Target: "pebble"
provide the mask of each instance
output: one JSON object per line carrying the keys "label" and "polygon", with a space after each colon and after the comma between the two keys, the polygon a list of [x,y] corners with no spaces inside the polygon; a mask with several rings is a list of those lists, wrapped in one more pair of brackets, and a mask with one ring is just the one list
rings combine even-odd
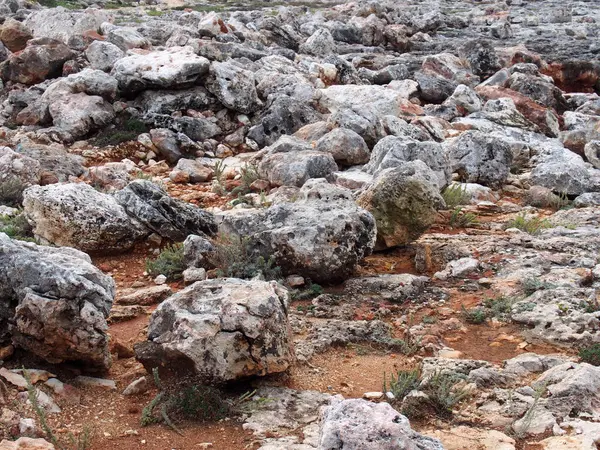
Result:
{"label": "pebble", "polygon": [[157,285],[161,285],[166,283],[167,279],[167,277],[166,276],[161,274],[162,275],[158,275],[154,280],[154,283]]}

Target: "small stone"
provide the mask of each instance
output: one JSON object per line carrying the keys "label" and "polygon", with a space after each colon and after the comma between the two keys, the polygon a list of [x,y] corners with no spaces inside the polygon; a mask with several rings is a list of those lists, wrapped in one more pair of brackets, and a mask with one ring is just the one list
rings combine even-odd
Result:
{"label": "small stone", "polygon": [[150,386],[146,377],[142,377],[129,384],[125,389],[122,394],[126,396],[139,394],[147,392]]}
{"label": "small stone", "polygon": [[27,436],[35,436],[37,433],[37,429],[36,424],[34,419],[30,418],[21,418],[19,421],[19,431],[20,435]]}
{"label": "small stone", "polygon": [[13,372],[3,367],[4,368],[0,368],[0,376],[13,385],[20,389],[27,389],[27,382],[25,378],[21,375]]}
{"label": "small stone", "polygon": [[154,283],[157,285],[161,285],[166,283],[167,279],[167,277],[166,276],[161,274],[162,275],[158,275],[154,280]]}
{"label": "small stone", "polygon": [[186,269],[183,273],[183,279],[186,284],[190,284],[197,281],[201,281],[206,280],[207,276],[206,270],[203,268],[194,268],[193,267]]}
{"label": "small stone", "polygon": [[305,284],[305,280],[302,276],[296,275],[291,275],[286,278],[286,284],[290,287],[294,288],[295,287],[303,286]]}
{"label": "small stone", "polygon": [[85,376],[77,376],[73,381],[74,384],[87,387],[100,388],[113,391],[116,390],[116,384],[114,380],[103,379]]}
{"label": "small stone", "polygon": [[381,399],[384,395],[384,393],[382,392],[367,392],[363,394],[363,398],[367,399],[368,400],[376,400]]}
{"label": "small stone", "polygon": [[3,347],[0,347],[0,360],[3,361],[8,359],[13,355],[14,351],[14,345],[10,344]]}

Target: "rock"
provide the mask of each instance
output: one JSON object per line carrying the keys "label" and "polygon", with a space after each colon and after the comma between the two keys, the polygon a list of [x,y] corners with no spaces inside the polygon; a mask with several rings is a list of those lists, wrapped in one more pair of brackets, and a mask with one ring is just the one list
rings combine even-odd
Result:
{"label": "rock", "polygon": [[594,190],[589,172],[586,167],[581,157],[565,149],[548,155],[535,166],[531,173],[530,182],[550,189],[557,194],[578,195]]}
{"label": "rock", "polygon": [[272,186],[302,186],[308,179],[322,178],[326,178],[339,169],[331,154],[317,151],[308,151],[294,151],[269,154],[262,159],[258,166],[258,172],[261,178],[268,180]]}
{"label": "rock", "polygon": [[27,47],[20,52],[14,53],[5,61],[0,64],[0,76],[4,82],[9,81],[31,85],[37,84],[49,78],[59,77],[62,73],[63,64],[73,57],[73,53],[64,43],[50,39],[34,39],[29,41]]}
{"label": "rock", "polygon": [[205,237],[196,235],[189,235],[185,240],[183,244],[184,254],[184,261],[188,267],[208,268],[212,268],[208,260],[210,256],[216,249],[210,240]]}
{"label": "rock", "polygon": [[28,16],[24,23],[27,28],[32,31],[35,38],[49,38],[59,40],[66,44],[72,36],[84,34],[86,32],[99,30],[101,24],[110,20],[110,16],[109,12],[104,10],[91,8],[84,11],[72,11],[61,7],[36,10]]}
{"label": "rock", "polygon": [[91,68],[109,72],[112,69],[116,61],[117,61],[125,56],[125,52],[115,45],[109,42],[96,40],[91,43],[85,50],[85,57],[89,60]]}
{"label": "rock", "polygon": [[147,377],[142,377],[135,380],[128,385],[123,392],[122,395],[127,396],[142,394],[148,391],[150,387],[150,383],[148,381]]}
{"label": "rock", "polygon": [[192,268],[185,269],[182,274],[183,279],[186,284],[190,284],[198,281],[202,281],[207,278],[207,274],[205,268]]}
{"label": "rock", "polygon": [[[9,186],[14,186],[13,201],[20,203],[23,191],[26,187],[40,183],[41,171],[40,163],[34,159],[20,154],[13,151],[7,147],[0,147],[0,185]],[[4,198],[5,201],[9,201],[9,198]]]}
{"label": "rock", "polygon": [[207,89],[226,107],[242,113],[247,114],[257,111],[263,106],[258,97],[255,85],[254,73],[244,69],[230,62],[221,63],[219,62],[213,62],[210,67],[209,74],[205,83]]}
{"label": "rock", "polygon": [[426,437],[412,430],[407,418],[396,411],[387,403],[373,403],[360,399],[349,399],[345,400],[335,397],[332,401],[330,406],[324,408],[321,414],[321,427],[318,448],[325,450],[341,449],[356,450],[389,450],[401,448],[411,448],[427,450],[442,450],[443,446],[437,439]]}
{"label": "rock", "polygon": [[21,390],[25,390],[27,387],[27,380],[21,375],[17,373],[10,371],[3,367],[0,370],[0,376],[12,385],[20,389]]}
{"label": "rock", "polygon": [[384,170],[378,174],[371,185],[366,188],[357,199],[357,204],[373,214],[377,224],[377,248],[382,249],[406,244],[420,236],[435,221],[438,208],[444,206],[444,201],[440,195],[435,183],[437,179],[434,173],[421,161],[413,161],[397,168]]}
{"label": "rock", "polygon": [[600,192],[596,192],[592,193],[588,193],[582,194],[576,197],[573,201],[573,206],[580,208],[583,207],[600,206]]}
{"label": "rock", "polygon": [[291,332],[287,316],[289,298],[286,290],[275,282],[253,281],[226,278],[198,282],[184,289],[163,302],[152,315],[148,331],[148,341],[135,346],[137,357],[148,370],[169,360],[172,369],[176,372],[191,370],[207,380],[222,382],[255,375],[283,372],[293,363],[294,355],[291,345]]}
{"label": "rock", "polygon": [[445,187],[451,180],[451,169],[448,157],[445,153],[443,148],[440,144],[431,141],[421,142],[405,137],[387,136],[378,142],[374,148],[369,162],[363,169],[368,173],[376,175],[384,169],[402,167],[406,162],[420,160],[432,170],[436,176],[435,184],[438,189]]}
{"label": "rock", "polygon": [[86,179],[91,185],[100,187],[106,191],[111,191],[121,189],[125,187],[133,177],[128,173],[137,171],[136,166],[130,161],[126,163],[122,162],[110,162],[100,166],[96,166],[88,168],[88,175]]}
{"label": "rock", "polygon": [[135,29],[123,27],[113,27],[108,32],[107,38],[109,42],[115,45],[124,52],[126,52],[131,49],[139,48],[144,49],[151,47],[149,40],[135,30]]}
{"label": "rock", "polygon": [[79,386],[86,387],[104,389],[102,390],[116,391],[116,385],[115,381],[107,379],[91,377],[87,376],[78,376],[73,380],[73,384]]}
{"label": "rock", "polygon": [[146,227],[163,237],[166,237],[175,241],[181,241],[191,234],[202,234],[213,235],[217,229],[213,215],[191,204],[170,197],[163,188],[147,180],[134,180],[125,188],[115,193],[115,200],[134,221],[141,223]]}
{"label": "rock", "polygon": [[595,141],[591,141],[586,144],[584,150],[585,155],[587,159],[595,168],[600,169],[600,141],[596,140]]}
{"label": "rock", "polygon": [[446,450],[462,450],[466,448],[472,448],[480,450],[515,450],[515,440],[500,431],[494,430],[487,430],[462,426],[457,426],[449,429],[428,431],[424,433],[439,439]]}
{"label": "rock", "polygon": [[0,263],[5,270],[0,275],[0,321],[4,324],[6,319],[11,319],[9,330],[16,345],[52,363],[67,361],[83,361],[91,367],[106,369],[110,364],[106,322],[115,294],[114,281],[94,267],[86,254],[70,248],[53,248],[12,240],[0,232]]}
{"label": "rock", "polygon": [[149,305],[158,304],[172,294],[171,288],[167,285],[163,285],[161,286],[155,286],[139,289],[132,289],[121,291],[116,301],[121,305]]}
{"label": "rock", "polygon": [[41,181],[48,180],[52,180],[51,183],[68,181],[70,177],[77,177],[82,175],[85,170],[83,164],[84,158],[73,154],[67,153],[63,147],[49,146],[26,143],[17,145],[14,150],[18,153],[29,157],[39,162],[41,169]]}
{"label": "rock", "polygon": [[320,138],[316,143],[315,150],[320,152],[329,153],[333,156],[334,160],[341,165],[347,166],[363,164],[369,161],[370,153],[368,148],[363,138],[355,132],[351,130],[343,128],[335,128]]}
{"label": "rock", "polygon": [[32,39],[33,37],[28,28],[20,22],[11,18],[7,18],[0,29],[0,41],[13,53],[23,50],[26,46],[28,41]]}
{"label": "rock", "polygon": [[25,437],[21,437],[15,441],[3,440],[0,443],[0,450],[55,450],[55,446],[43,439],[36,439]]}
{"label": "rock", "polygon": [[131,95],[147,89],[158,89],[181,88],[191,86],[201,76],[207,73],[209,68],[209,60],[195,55],[191,47],[174,47],[163,51],[154,51],[144,54],[134,54],[116,61],[111,72],[118,82],[120,90]]}
{"label": "rock", "polygon": [[388,301],[401,303],[409,299],[415,298],[422,294],[429,280],[427,277],[417,276],[410,274],[382,274],[377,276],[353,278],[348,280],[344,283],[344,290],[351,296],[361,295],[365,296],[376,295]]}
{"label": "rock", "polygon": [[153,281],[156,284],[154,285],[160,286],[165,284],[167,280],[167,278],[165,275],[161,274],[157,276],[156,276]]}
{"label": "rock", "polygon": [[331,33],[325,28],[319,28],[309,37],[305,43],[300,46],[300,52],[317,56],[326,56],[335,53],[336,45]]}
{"label": "rock", "polygon": [[274,258],[274,266],[280,267],[284,275],[297,274],[319,283],[331,283],[348,278],[353,271],[355,265],[372,251],[375,240],[375,222],[371,214],[356,206],[349,191],[326,183],[325,180],[308,180],[298,194],[298,200],[293,203],[279,203],[263,210],[234,210],[223,215],[219,228],[221,232],[247,238],[252,250],[260,254],[266,259]]}
{"label": "rock", "polygon": [[175,168],[175,170],[185,173],[188,176],[186,177],[190,183],[202,183],[208,181],[210,181],[214,173],[213,169],[197,161],[189,159],[179,159]]}
{"label": "rock", "polygon": [[445,145],[453,170],[458,172],[463,181],[477,183],[495,188],[502,186],[509,174],[512,161],[512,154],[510,145],[506,141],[475,131],[467,131],[459,137]]}
{"label": "rock", "polygon": [[121,251],[131,248],[136,241],[149,233],[140,223],[130,218],[123,207],[112,196],[98,192],[88,185],[80,183],[33,186],[25,190],[23,203],[25,215],[32,226],[34,234],[45,241],[58,245],[74,247],[87,252],[100,252]]}
{"label": "rock", "polygon": [[150,130],[150,135],[152,143],[160,155],[164,157],[169,163],[176,163],[184,156],[181,148],[180,148],[178,136],[175,132],[165,128],[159,128]]}

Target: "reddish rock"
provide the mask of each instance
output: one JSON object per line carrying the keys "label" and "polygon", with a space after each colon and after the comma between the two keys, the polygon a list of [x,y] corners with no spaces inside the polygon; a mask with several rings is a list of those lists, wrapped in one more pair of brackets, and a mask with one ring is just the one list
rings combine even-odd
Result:
{"label": "reddish rock", "polygon": [[552,63],[543,68],[541,72],[552,77],[558,87],[564,91],[569,92],[586,92],[593,93],[600,85],[600,64],[589,61],[568,61],[561,63]]}
{"label": "reddish rock", "polygon": [[513,100],[518,111],[529,120],[537,125],[544,134],[553,137],[557,137],[559,128],[559,117],[552,109],[543,107],[530,98],[522,94],[507,88],[496,86],[477,86],[476,92],[486,100],[504,98],[509,98]]}
{"label": "reddish rock", "polygon": [[23,50],[26,46],[28,41],[32,39],[33,37],[29,30],[20,22],[8,17],[0,29],[0,39],[9,50],[14,53]]}

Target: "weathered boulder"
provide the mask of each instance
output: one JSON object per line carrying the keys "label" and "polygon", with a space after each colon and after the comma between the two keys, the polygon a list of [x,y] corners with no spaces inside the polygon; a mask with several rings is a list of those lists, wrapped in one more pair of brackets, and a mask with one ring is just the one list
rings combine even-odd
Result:
{"label": "weathered boulder", "polygon": [[41,438],[37,439],[26,437],[21,437],[15,441],[3,440],[0,443],[0,450],[55,450],[55,446],[44,439]]}
{"label": "weathered boulder", "polygon": [[253,72],[244,69],[233,63],[229,62],[222,63],[218,62],[212,62],[205,85],[209,92],[216,96],[221,103],[228,108],[246,114],[254,112],[262,107],[262,103],[259,99],[257,94]]}
{"label": "weathered boulder", "polygon": [[13,53],[23,50],[26,46],[28,41],[32,39],[33,37],[28,28],[20,22],[11,18],[7,18],[0,28],[0,41]]}
{"label": "weathered boulder", "polygon": [[308,179],[321,178],[325,178],[329,176],[334,172],[338,170],[337,164],[331,154],[317,151],[305,150],[307,151],[293,151],[273,153],[266,155],[261,161],[258,166],[258,172],[261,177],[268,180],[273,186],[302,186]]}
{"label": "weathered boulder", "polygon": [[219,230],[224,233],[247,238],[251,250],[267,259],[272,256],[275,265],[280,267],[284,275],[291,274],[299,274],[316,282],[331,283],[344,280],[351,275],[356,264],[372,251],[375,241],[375,222],[372,215],[355,204],[350,191],[327,183],[323,180],[309,180],[298,193],[300,199],[292,203],[282,202],[262,210],[233,210],[223,214],[220,218]]}
{"label": "weathered boulder", "polygon": [[25,215],[32,226],[34,234],[45,241],[56,245],[73,247],[88,252],[101,252],[122,251],[131,248],[136,241],[149,233],[142,225],[129,217],[113,196],[98,192],[90,186],[82,183],[69,183],[44,186],[33,186],[25,190],[23,203]]}
{"label": "weathered boulder", "polygon": [[149,40],[133,28],[123,27],[116,27],[116,26],[109,29],[107,37],[109,42],[115,45],[120,49],[125,52],[129,50],[138,48],[145,49],[149,48],[151,45]]}
{"label": "weathered boulder", "polygon": [[361,194],[357,200],[357,204],[371,213],[377,222],[377,244],[376,248],[383,249],[406,244],[420,236],[435,221],[438,209],[444,206],[444,201],[440,194],[436,184],[438,180],[436,175],[420,160],[406,163],[399,167],[387,169],[380,172],[373,181]]}
{"label": "weathered boulder", "polygon": [[85,55],[90,63],[91,68],[109,72],[113,67],[116,61],[117,61],[125,56],[125,52],[115,45],[109,42],[96,40],[92,42],[85,50]]}
{"label": "weathered boulder", "polygon": [[115,285],[113,280],[92,265],[89,256],[72,248],[54,248],[13,240],[0,232],[0,265],[3,269],[0,273],[0,323],[6,331],[6,320],[10,319],[9,331],[15,344],[52,363],[67,361],[82,361],[90,366],[105,369],[110,365],[106,319],[109,314],[115,294]]}
{"label": "weathered boulder", "polygon": [[31,85],[39,83],[49,78],[59,77],[62,73],[63,64],[73,56],[72,51],[62,42],[46,38],[30,40],[26,48],[20,52],[14,53],[5,61],[0,64],[0,76],[4,82],[9,81]]}
{"label": "weathered boulder", "polygon": [[414,450],[443,450],[442,444],[439,440],[422,435],[412,430],[408,419],[393,409],[389,403],[375,403],[360,399],[343,399],[339,397],[334,397],[330,405],[322,410],[318,446],[319,450],[334,450],[338,449],[351,450],[395,450],[399,449]]}
{"label": "weathered boulder", "polygon": [[334,53],[336,48],[335,42],[330,32],[325,28],[319,28],[307,39],[305,43],[300,46],[300,52],[317,56],[326,56]]}
{"label": "weathered boulder", "polygon": [[595,140],[589,142],[585,145],[584,152],[587,159],[595,168],[600,169],[600,141]]}
{"label": "weathered boulder", "polygon": [[509,143],[498,138],[490,136],[482,132],[474,131],[467,131],[454,140],[444,144],[453,170],[457,172],[464,182],[476,183],[496,188],[501,187],[509,175],[513,156]]}
{"label": "weathered boulder", "polygon": [[119,83],[119,88],[128,96],[147,89],[157,89],[180,88],[190,86],[202,75],[207,74],[209,67],[209,61],[205,58],[195,55],[191,47],[174,47],[161,51],[154,51],[143,54],[134,54],[116,61],[112,70],[113,75]]}
{"label": "weathered boulder", "polygon": [[175,241],[181,241],[191,234],[202,234],[213,235],[218,230],[213,215],[191,204],[170,197],[163,188],[147,180],[134,180],[126,187],[114,194],[116,201],[135,222],[139,222],[159,235]]}
{"label": "weathered boulder", "polygon": [[346,166],[363,164],[369,161],[370,153],[366,143],[362,137],[354,131],[344,128],[336,128],[331,131],[320,138],[316,143],[315,150],[331,154],[336,162],[342,165]]}
{"label": "weathered boulder", "polygon": [[450,182],[452,172],[449,160],[441,144],[433,141],[420,142],[406,137],[387,136],[378,142],[373,149],[369,163],[363,168],[367,173],[376,174],[386,169],[398,167],[403,165],[409,161],[419,160],[426,164],[436,175],[437,180],[436,185],[440,190]]}
{"label": "weathered boulder", "polygon": [[20,154],[13,151],[7,147],[0,147],[0,186],[7,186],[12,185],[18,191],[13,194],[17,197],[11,200],[18,202],[20,199],[22,191],[27,187],[35,184],[39,184],[41,173],[40,163],[34,159]]}
{"label": "weathered boulder", "polygon": [[91,31],[95,32],[99,29],[101,24],[110,20],[110,13],[104,10],[91,8],[81,11],[72,11],[59,6],[55,8],[46,8],[35,11],[27,17],[24,24],[33,34],[34,38],[49,38],[58,40],[66,44],[72,36],[84,34],[86,32]]}
{"label": "weathered boulder", "polygon": [[84,159],[80,156],[69,153],[62,147],[41,145],[40,144],[24,143],[16,146],[14,150],[18,153],[38,161],[41,169],[41,177],[45,184],[57,182],[64,182],[69,180],[69,177],[77,177],[83,174],[85,170],[83,163]]}
{"label": "weathered boulder", "polygon": [[536,164],[531,173],[530,179],[532,184],[539,185],[551,189],[553,192],[570,195],[577,195],[596,190],[592,182],[589,171],[581,157],[565,149],[558,149],[546,155]]}
{"label": "weathered boulder", "polygon": [[287,290],[275,282],[255,281],[227,278],[215,280],[199,281],[177,293],[161,303],[151,317],[148,332],[148,341],[135,346],[136,356],[149,370],[154,367],[166,367],[176,372],[190,371],[210,382],[225,382],[251,376],[282,372],[288,369],[294,361],[291,330],[288,320],[289,296]]}

